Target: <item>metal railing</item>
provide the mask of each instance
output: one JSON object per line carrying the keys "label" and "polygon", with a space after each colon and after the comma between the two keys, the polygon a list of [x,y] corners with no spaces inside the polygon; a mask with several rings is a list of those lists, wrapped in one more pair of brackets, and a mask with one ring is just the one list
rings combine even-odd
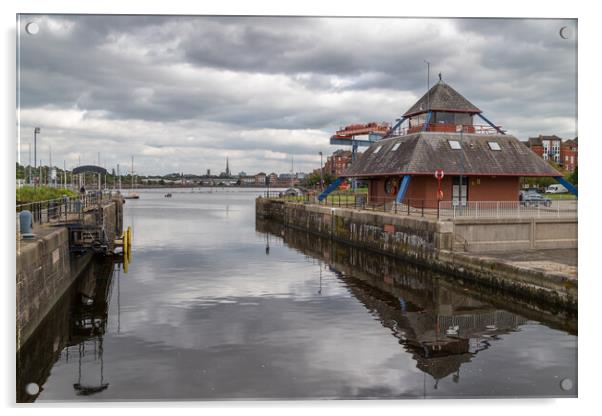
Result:
{"label": "metal railing", "polygon": [[441,201],[439,207],[440,218],[444,219],[467,218],[577,218],[578,210],[578,204],[577,200],[545,200],[543,201],[470,201],[460,204],[454,201]]}
{"label": "metal railing", "polygon": [[389,197],[369,198],[367,194],[349,193],[332,194],[323,200],[318,202],[317,194],[289,195],[273,191],[263,194],[267,198],[291,202],[324,206],[393,213],[399,215],[427,217],[441,219],[472,218],[577,218],[578,210],[578,200],[511,201],[469,201],[461,204],[456,201],[439,201],[435,200],[406,198],[400,203]]}
{"label": "metal railing", "polygon": [[385,197],[375,198],[376,197],[369,198],[367,194],[359,193],[344,193],[332,194],[321,201],[318,200],[317,194],[289,195],[273,191],[269,193],[267,192],[263,195],[267,198],[290,202],[306,204],[312,204],[335,208],[346,208],[390,213],[409,216],[434,217],[438,217],[437,200],[415,199],[407,198],[398,204],[394,199]]}
{"label": "metal railing", "polygon": [[70,214],[77,214],[82,215],[87,207],[94,206],[108,201],[120,193],[114,192],[89,191],[84,194],[74,198],[65,197],[16,205],[16,210],[17,228],[19,228],[19,213],[25,210],[29,210],[32,214],[33,224],[41,224],[59,221],[68,219]]}

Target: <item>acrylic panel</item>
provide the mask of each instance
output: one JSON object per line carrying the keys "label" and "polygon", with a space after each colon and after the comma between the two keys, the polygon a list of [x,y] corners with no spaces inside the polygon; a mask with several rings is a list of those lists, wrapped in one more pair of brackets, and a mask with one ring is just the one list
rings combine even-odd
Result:
{"label": "acrylic panel", "polygon": [[17,15],[17,164],[16,389],[18,402],[173,400],[253,400],[577,397],[577,21],[573,19],[508,19],[127,15],[31,15]]}

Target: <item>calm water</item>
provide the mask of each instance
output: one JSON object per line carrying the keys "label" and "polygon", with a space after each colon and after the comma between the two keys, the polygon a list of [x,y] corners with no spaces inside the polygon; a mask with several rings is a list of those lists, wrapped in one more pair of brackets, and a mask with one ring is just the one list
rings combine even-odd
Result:
{"label": "calm water", "polygon": [[[475,290],[397,261],[282,228],[272,223],[255,222],[254,199],[261,191],[229,189],[211,193],[196,188],[195,192],[174,190],[172,199],[162,197],[166,190],[141,191],[141,200],[127,200],[124,223],[134,229],[133,254],[127,271],[110,261],[95,261],[61,301],[17,359],[19,372],[17,386],[19,401],[290,398],[349,398],[575,396],[577,392],[577,350],[576,319],[564,317],[561,313],[536,313],[512,300]],[[43,388],[35,397],[23,393],[23,387],[32,380]],[[567,392],[560,387],[562,379],[571,379],[574,385]]]}

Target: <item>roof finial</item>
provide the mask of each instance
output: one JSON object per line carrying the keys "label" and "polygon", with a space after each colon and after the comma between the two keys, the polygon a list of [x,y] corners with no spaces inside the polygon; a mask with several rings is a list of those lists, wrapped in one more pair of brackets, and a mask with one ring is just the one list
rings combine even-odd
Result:
{"label": "roof finial", "polygon": [[440,71],[438,75],[439,77],[439,81],[442,81],[442,74]]}

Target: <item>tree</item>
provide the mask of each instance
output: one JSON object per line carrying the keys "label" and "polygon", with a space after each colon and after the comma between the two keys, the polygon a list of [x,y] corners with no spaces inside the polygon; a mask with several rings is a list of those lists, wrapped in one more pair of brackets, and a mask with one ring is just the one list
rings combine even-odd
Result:
{"label": "tree", "polygon": [[575,170],[568,176],[567,180],[573,184],[573,185],[577,185],[578,183],[578,167],[575,167]]}
{"label": "tree", "polygon": [[16,165],[16,178],[19,179],[24,179],[25,177],[25,167],[17,162]]}
{"label": "tree", "polygon": [[[314,171],[305,177],[302,184],[306,187],[320,187],[320,171]],[[324,182],[324,186],[328,186],[331,183],[336,179],[333,175],[325,171],[323,175]]]}

